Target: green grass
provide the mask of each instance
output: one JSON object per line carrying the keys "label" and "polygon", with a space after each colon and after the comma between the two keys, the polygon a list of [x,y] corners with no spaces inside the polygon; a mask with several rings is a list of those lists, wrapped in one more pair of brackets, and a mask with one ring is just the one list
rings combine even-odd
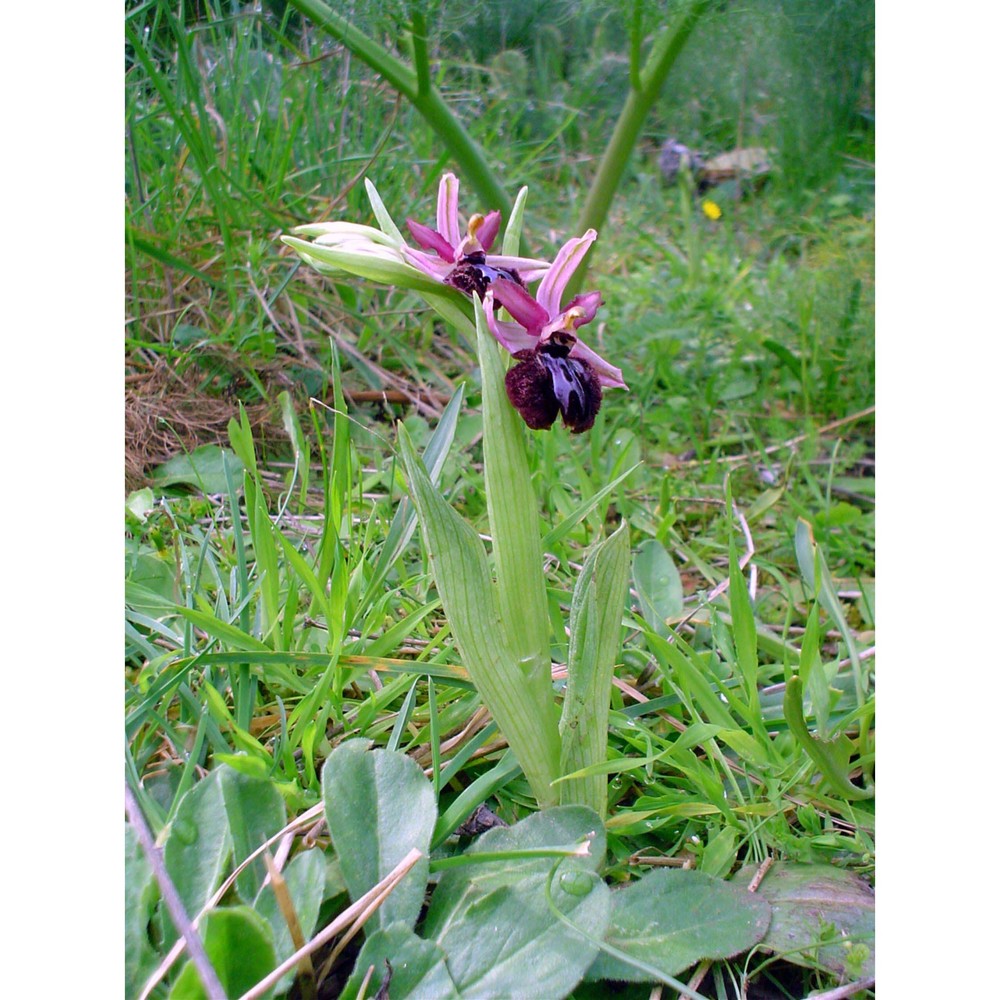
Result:
{"label": "green grass", "polygon": [[[489,778],[502,752],[458,657],[407,505],[393,422],[402,419],[417,450],[433,449],[444,405],[462,383],[466,391],[439,483],[462,516],[487,531],[475,349],[411,295],[309,273],[281,248],[277,236],[299,223],[325,217],[371,222],[359,177],[371,177],[396,219],[431,219],[438,174],[447,168],[427,128],[362,66],[301,25],[227,6],[183,28],[165,4],[129,4],[126,87],[126,363],[137,373],[163,358],[233,406],[232,439],[212,490],[160,487],[126,516],[126,773],[155,834],[164,831],[203,772],[242,754],[275,784],[292,816],[320,803],[322,762],[345,740],[359,736],[407,753],[432,771],[442,814],[468,789],[509,823],[527,815],[534,803],[520,773],[495,788]],[[624,517],[634,554],[657,541],[677,568],[683,600],[665,586],[630,602],[609,730],[608,880],[622,881],[644,868],[636,858],[671,858],[719,877],[768,858],[830,863],[871,877],[874,864],[874,800],[845,796],[788,723],[789,680],[803,676],[806,722],[814,735],[847,739],[855,786],[874,780],[874,232],[870,132],[831,109],[831,147],[797,168],[789,145],[778,177],[744,200],[716,191],[723,218],[711,223],[691,190],[661,185],[653,148],[639,149],[596,247],[588,278],[606,300],[595,327],[600,351],[622,367],[631,392],[609,392],[593,431],[575,438],[559,427],[533,436],[530,458],[543,528],[554,662],[566,662],[569,597],[587,548]],[[611,41],[572,67],[548,66],[560,81],[549,104],[518,103],[503,65],[477,62],[477,44],[457,32],[439,39],[444,88],[515,189],[531,185],[525,229],[533,249],[546,250],[568,236],[612,117],[586,117],[582,80],[615,55]],[[721,15],[715,15],[717,89],[696,95],[685,63],[652,125],[683,122],[695,147],[734,141],[734,67],[773,82],[779,71]],[[770,95],[757,110],[776,117],[771,134],[802,135],[802,115]],[[252,438],[237,402],[271,404],[273,432]],[[806,521],[830,575],[819,585],[802,544]],[[717,963],[712,974],[740,979],[763,965],[761,957]],[[362,390],[404,390],[421,402],[354,400]],[[545,54],[528,47],[507,60],[537,70]],[[594,24],[613,25],[612,13],[587,4]],[[702,41],[684,59],[712,60]],[[134,46],[147,30],[153,42],[140,57]],[[818,971],[812,986],[836,982]]]}

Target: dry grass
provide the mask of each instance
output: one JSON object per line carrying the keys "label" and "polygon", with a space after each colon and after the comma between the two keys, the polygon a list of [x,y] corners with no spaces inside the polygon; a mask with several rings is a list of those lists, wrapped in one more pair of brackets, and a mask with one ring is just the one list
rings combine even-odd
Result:
{"label": "dry grass", "polygon": [[[137,369],[133,358],[133,370],[125,378],[125,490],[132,490],[148,484],[147,470],[178,454],[208,443],[228,443],[228,421],[239,414],[238,400],[233,396],[213,394],[202,386],[203,378],[192,371],[161,359],[150,366]],[[256,436],[266,434],[273,408],[267,401],[244,406]]]}

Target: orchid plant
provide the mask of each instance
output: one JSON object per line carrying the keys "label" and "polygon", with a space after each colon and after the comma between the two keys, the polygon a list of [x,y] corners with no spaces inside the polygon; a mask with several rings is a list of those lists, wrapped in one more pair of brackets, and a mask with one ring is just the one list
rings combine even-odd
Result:
{"label": "orchid plant", "polygon": [[[443,608],[470,676],[523,771],[540,807],[572,803],[588,805],[605,816],[607,780],[601,769],[606,757],[609,698],[613,667],[619,652],[630,561],[628,528],[625,523],[591,550],[576,583],[570,609],[567,683],[560,716],[553,693],[550,633],[538,511],[529,473],[526,429],[549,429],[560,416],[570,432],[581,433],[592,428],[606,389],[627,388],[620,371],[581,339],[578,331],[594,318],[602,302],[597,290],[574,296],[564,303],[567,286],[598,234],[593,230],[567,242],[551,262],[517,255],[527,189],[522,188],[514,204],[499,253],[492,252],[502,224],[499,211],[471,215],[463,228],[458,211],[459,179],[448,172],[440,181],[435,229],[408,218],[409,241],[400,233],[371,182],[365,183],[378,228],[341,221],[304,225],[282,240],[321,273],[342,272],[416,291],[443,317],[475,341],[481,370],[485,480],[493,565],[476,530],[449,505],[433,483],[401,424],[398,431],[401,455]],[[508,369],[504,351],[515,361]]]}

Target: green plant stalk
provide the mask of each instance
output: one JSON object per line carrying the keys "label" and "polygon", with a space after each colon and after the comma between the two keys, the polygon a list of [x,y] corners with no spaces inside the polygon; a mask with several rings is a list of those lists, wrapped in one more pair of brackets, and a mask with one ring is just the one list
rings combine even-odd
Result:
{"label": "green plant stalk", "polygon": [[[581,234],[591,227],[600,231],[606,218],[613,198],[621,182],[625,169],[642,127],[669,73],[698,22],[715,0],[692,0],[676,14],[676,20],[659,35],[639,76],[639,87],[634,86],[634,75],[629,74],[633,84],[592,183],[576,229]],[[571,296],[581,290],[589,262],[585,259],[569,283],[567,294]]]}
{"label": "green plant stalk", "polygon": [[[606,762],[610,689],[614,666],[621,647],[621,626],[629,579],[630,558],[629,529],[624,521],[610,537],[593,548],[586,560],[575,588],[571,606],[567,688],[559,727],[561,740],[561,772],[566,774],[601,765]],[[607,811],[607,773],[585,775],[560,783],[560,803],[587,805],[605,819]]]}
{"label": "green plant stalk", "polygon": [[549,690],[542,705],[524,685],[524,677],[501,622],[496,590],[491,578],[485,550],[475,530],[452,508],[430,481],[403,426],[399,424],[399,444],[424,543],[444,609],[464,663],[482,699],[514,753],[541,808],[557,805],[558,795],[552,784],[559,775],[559,738]]}
{"label": "green plant stalk", "polygon": [[423,18],[416,19],[413,49],[417,69],[412,69],[351,24],[347,18],[337,13],[321,0],[289,0],[290,5],[309,17],[315,25],[338,40],[389,83],[412,104],[446,146],[471,185],[490,208],[499,208],[505,217],[509,217],[511,204],[502,184],[490,166],[484,152],[467,131],[445,102],[438,90],[431,85],[426,45],[423,36]]}
{"label": "green plant stalk", "polygon": [[553,727],[556,719],[552,690],[549,627],[537,504],[530,478],[523,423],[507,398],[504,383],[505,368],[498,345],[487,327],[481,303],[475,299],[478,351],[482,377],[485,486],[495,568],[500,619],[510,648],[522,673],[522,682],[541,711],[551,713]]}

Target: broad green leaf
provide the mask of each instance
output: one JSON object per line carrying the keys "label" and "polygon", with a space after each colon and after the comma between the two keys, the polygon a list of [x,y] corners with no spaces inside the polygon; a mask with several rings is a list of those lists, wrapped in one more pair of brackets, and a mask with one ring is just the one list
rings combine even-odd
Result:
{"label": "broad green leaf", "polygon": [[156,898],[156,889],[152,871],[139,843],[137,835],[131,826],[125,825],[125,908],[124,912],[125,962],[125,996],[130,997],[138,995],[146,979],[158,962],[158,957],[152,946],[147,929],[155,908]]}
{"label": "broad green leaf", "polygon": [[526,676],[506,641],[483,544],[472,526],[462,519],[431,484],[403,426],[399,427],[399,442],[410,488],[417,509],[425,548],[428,553],[441,600],[464,663],[478,691],[519,762],[541,807],[555,805],[558,795],[552,784],[559,774],[559,738],[551,691],[548,687],[542,700],[526,687]]}
{"label": "broad green leaf", "polygon": [[[287,823],[284,800],[274,783],[268,779],[246,775],[227,765],[218,769],[225,807],[232,838],[235,864],[241,863]],[[251,901],[256,897],[266,875],[266,867],[263,857],[259,856],[237,877],[236,888],[243,900]]]}
{"label": "broad green leaf", "polygon": [[[567,848],[590,836],[590,855],[556,860],[550,857],[514,857],[491,860],[448,870],[441,877],[426,918],[424,932],[446,951],[449,972],[464,997],[562,996],[572,989],[593,959],[607,924],[609,893],[597,874],[605,849],[604,827],[595,811],[579,806],[567,806],[536,813],[511,828],[496,828],[481,836],[466,854],[470,856],[548,848]],[[553,906],[583,933],[574,930],[554,916],[545,895],[549,890]]]}
{"label": "broad green leaf", "polygon": [[193,786],[180,801],[163,847],[163,859],[168,874],[176,887],[187,914],[192,919],[199,912],[222,881],[225,861],[230,852],[231,842],[219,774],[217,769]]}
{"label": "broad green leaf", "polygon": [[163,616],[174,611],[174,605],[179,601],[176,566],[152,553],[139,553],[135,558],[126,560],[126,602],[130,607],[145,611],[157,617]]}
{"label": "broad green leaf", "polygon": [[[728,958],[752,947],[764,937],[770,920],[770,907],[765,899],[700,871],[660,869],[649,872],[643,879],[612,892],[612,916],[606,942],[619,951],[671,977],[701,960]],[[586,975],[589,980],[607,979],[640,982],[654,981],[649,974],[603,952]]]}
{"label": "broad green leaf", "polygon": [[[247,906],[214,909],[205,916],[201,929],[207,954],[228,997],[238,997],[250,989],[274,969],[277,964],[269,926],[264,919]],[[170,1000],[202,1000],[206,994],[193,963],[189,960],[183,967],[169,994]],[[264,996],[269,998],[274,991],[269,990]]]}
{"label": "broad green leaf", "polygon": [[[630,549],[628,524],[623,520],[618,529],[590,553],[579,576],[571,604],[567,686],[560,725],[562,774],[567,774],[606,763],[609,704],[614,665],[621,650],[622,619],[628,586]],[[564,782],[561,786],[561,803],[567,804],[575,802],[589,806],[605,817],[607,805],[607,775],[595,773]]]}
{"label": "broad green leaf", "polygon": [[204,445],[187,454],[178,455],[154,469],[150,478],[157,487],[180,484],[195,486],[207,494],[218,494],[226,491],[225,465],[228,457],[231,469],[237,469],[240,464],[235,455],[227,449],[214,445]]}
{"label": "broad green leaf", "polygon": [[367,938],[355,964],[353,973],[338,1000],[353,1000],[359,995],[360,989],[370,967],[374,970],[365,996],[373,997],[384,984],[387,974],[386,961],[390,964],[392,970],[386,993],[388,997],[415,998],[422,1000],[460,1000],[461,996],[449,974],[443,950],[433,942],[421,939],[405,923],[396,923],[383,930],[379,930]]}
{"label": "broad green leaf", "polygon": [[368,741],[357,739],[342,743],[328,758],[322,773],[323,795],[326,819],[351,898],[355,901],[382,879],[415,847],[426,855],[417,862],[375,914],[373,927],[385,928],[398,920],[412,929],[422,906],[428,875],[428,855],[437,813],[433,790],[417,764],[405,755],[380,749],[367,751]]}
{"label": "broad green leaf", "polygon": [[[324,895],[327,864],[322,851],[315,849],[300,852],[289,861],[282,873],[304,940],[309,941],[315,929]],[[296,950],[288,924],[282,912],[273,885],[269,882],[261,888],[254,903],[254,910],[265,918],[271,929],[276,958],[276,965],[288,959]],[[276,991],[280,993],[291,985],[296,973],[290,972],[276,985]]]}
{"label": "broad green leaf", "polygon": [[[875,975],[875,895],[868,883],[855,874],[829,865],[777,862],[767,872],[756,893],[771,903],[773,915],[767,934],[761,942],[762,947],[779,954],[784,959],[808,967],[819,966],[850,981]],[[749,866],[735,875],[732,881],[734,885],[748,885],[756,868]]]}
{"label": "broad green leaf", "polygon": [[[532,814],[511,827],[497,827],[481,835],[464,853],[468,856],[549,848],[565,848],[588,840],[589,854],[565,859],[560,863],[567,867],[597,872],[601,867],[606,847],[605,830],[598,813],[582,805],[557,807]],[[449,869],[442,874],[434,893],[424,926],[424,933],[431,938],[442,932],[446,924],[471,903],[491,889],[526,879],[546,879],[554,863],[553,857],[513,857],[507,859]]]}
{"label": "broad green leaf", "polygon": [[679,573],[667,549],[654,537],[640,543],[635,556],[633,567],[633,581],[644,619],[660,635],[666,638],[670,635],[665,623],[682,617],[683,612],[683,588]]}
{"label": "broad green leaf", "polygon": [[446,927],[437,942],[446,953],[449,973],[463,996],[484,1000],[520,996],[563,997],[580,981],[598,952],[600,938],[607,928],[610,914],[610,890],[595,873],[574,871],[557,874],[551,883],[552,904],[564,920],[554,917],[546,898],[546,883],[540,879],[527,880],[489,890]]}

